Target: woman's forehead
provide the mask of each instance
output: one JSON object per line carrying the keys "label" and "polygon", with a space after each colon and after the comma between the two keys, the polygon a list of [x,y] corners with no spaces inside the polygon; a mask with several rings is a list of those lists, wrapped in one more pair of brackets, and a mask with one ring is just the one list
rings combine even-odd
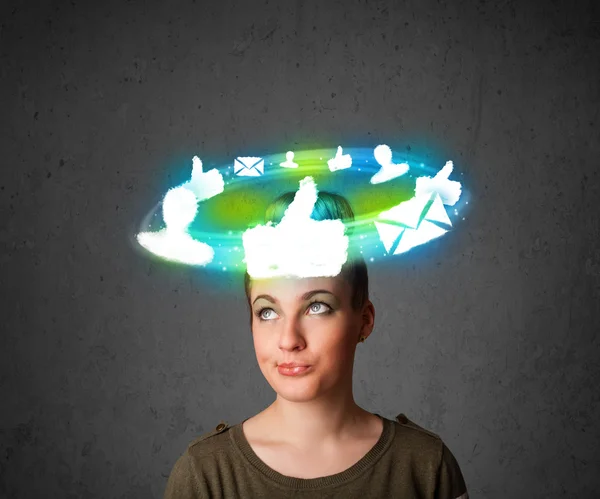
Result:
{"label": "woman's forehead", "polygon": [[332,293],[343,298],[348,291],[349,286],[346,281],[341,275],[333,277],[299,278],[280,278],[252,280],[252,297],[262,294],[268,294],[277,297],[281,297],[289,300],[302,297],[302,295],[308,292],[321,289]]}

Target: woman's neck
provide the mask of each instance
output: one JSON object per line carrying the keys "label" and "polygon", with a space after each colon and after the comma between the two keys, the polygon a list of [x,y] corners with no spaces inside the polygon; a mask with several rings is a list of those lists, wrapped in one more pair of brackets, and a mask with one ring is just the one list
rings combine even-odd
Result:
{"label": "woman's neck", "polygon": [[268,438],[272,443],[285,446],[300,452],[327,452],[364,438],[371,438],[374,426],[377,422],[377,417],[353,403],[348,407],[327,408],[312,404],[279,403],[276,401],[259,415],[261,426],[268,431]]}

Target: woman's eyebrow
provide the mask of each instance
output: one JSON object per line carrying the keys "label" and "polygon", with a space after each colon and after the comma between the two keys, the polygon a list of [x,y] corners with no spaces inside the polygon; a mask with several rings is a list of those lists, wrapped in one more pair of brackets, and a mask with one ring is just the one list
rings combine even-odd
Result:
{"label": "woman's eyebrow", "polygon": [[[300,298],[300,300],[306,300],[312,297],[313,295],[321,293],[329,294],[335,298],[335,295],[331,292],[327,290],[322,289],[315,290],[309,291],[303,294]],[[258,299],[262,298],[274,304],[278,303],[278,301],[270,295],[266,294],[261,294],[256,297],[253,303],[254,304]]]}

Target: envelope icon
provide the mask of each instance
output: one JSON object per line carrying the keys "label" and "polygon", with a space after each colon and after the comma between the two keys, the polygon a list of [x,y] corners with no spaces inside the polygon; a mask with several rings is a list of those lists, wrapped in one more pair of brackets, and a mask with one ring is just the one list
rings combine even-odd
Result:
{"label": "envelope icon", "polygon": [[415,197],[379,214],[379,221],[374,222],[382,242],[388,254],[396,255],[407,251],[416,246],[421,245],[446,233],[452,226],[439,194],[435,192]]}
{"label": "envelope icon", "polygon": [[234,166],[234,173],[239,176],[261,176],[264,172],[264,159],[257,157],[239,157],[235,159]]}

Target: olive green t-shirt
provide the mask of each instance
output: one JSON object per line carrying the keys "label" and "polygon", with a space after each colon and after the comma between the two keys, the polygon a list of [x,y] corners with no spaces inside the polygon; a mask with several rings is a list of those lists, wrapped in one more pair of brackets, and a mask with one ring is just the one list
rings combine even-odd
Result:
{"label": "olive green t-shirt", "polygon": [[467,489],[457,461],[439,436],[420,427],[401,414],[394,421],[383,417],[383,431],[377,443],[363,458],[346,470],[337,474],[310,479],[297,478],[283,475],[268,467],[253,451],[244,435],[241,423],[231,426],[223,422],[212,431],[194,440],[174,464],[165,490],[164,499],[335,499],[391,499],[396,498],[417,499],[468,499]]}

